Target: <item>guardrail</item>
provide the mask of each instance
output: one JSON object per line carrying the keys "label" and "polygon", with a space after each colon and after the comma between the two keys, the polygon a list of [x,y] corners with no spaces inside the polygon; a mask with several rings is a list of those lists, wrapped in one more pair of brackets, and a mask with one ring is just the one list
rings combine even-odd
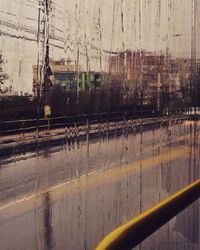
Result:
{"label": "guardrail", "polygon": [[[33,151],[39,148],[44,148],[52,146],[57,146],[66,143],[70,145],[75,142],[79,143],[80,141],[89,140],[100,138],[116,136],[124,134],[135,133],[145,130],[154,126],[154,128],[158,126],[167,126],[170,124],[177,124],[185,120],[191,120],[192,116],[187,114],[162,116],[154,116],[142,118],[136,118],[129,113],[120,113],[112,113],[112,116],[106,113],[104,114],[93,114],[93,119],[88,120],[88,116],[85,117],[81,116],[82,121],[73,120],[74,117],[62,117],[47,119],[41,119],[40,122],[36,120],[24,120],[19,121],[18,125],[23,124],[22,128],[16,129],[10,128],[10,130],[0,130],[0,158],[12,154],[14,149],[15,154],[28,151]],[[6,123],[13,125],[16,122],[11,121]],[[34,121],[38,126],[29,123]]]}
{"label": "guardrail", "polygon": [[167,109],[161,113],[159,113],[153,110],[141,110],[130,112],[124,112],[98,113],[84,114],[67,116],[48,118],[41,118],[18,120],[12,121],[14,120],[8,121],[0,121],[0,136],[14,134],[31,132],[35,131],[39,131],[48,130],[49,128],[53,129],[67,127],[75,125],[81,125],[85,124],[86,119],[91,123],[89,124],[95,123],[99,123],[107,121],[118,121],[126,119],[126,120],[130,119],[149,118],[153,118],[161,116],[168,116],[170,117],[174,115],[187,115],[200,114],[200,108],[195,108],[190,107],[178,110],[171,114]]}
{"label": "guardrail", "polygon": [[200,178],[198,180],[189,185],[165,200],[131,220],[125,224],[117,228],[105,237],[96,248],[96,250],[131,250],[162,226],[179,213],[191,204],[200,197]]}
{"label": "guardrail", "polygon": [[43,148],[47,146],[56,146],[60,144],[66,143],[70,144],[75,142],[79,143],[79,141],[96,139],[102,137],[119,136],[124,133],[133,133],[150,128],[149,126],[153,126],[155,127],[160,125],[165,126],[169,126],[167,125],[181,122],[184,120],[188,120],[199,119],[198,112],[195,111],[194,116],[192,110],[187,110],[179,114],[171,114],[158,116],[158,114],[152,114],[147,117],[144,113],[142,116],[138,116],[133,112],[98,113],[75,116],[62,117],[39,119],[34,119],[2,122],[0,122],[0,158],[13,153],[13,148],[16,155],[20,152],[32,151],[38,148]]}
{"label": "guardrail", "polygon": [[[113,120],[117,121],[118,120],[123,120],[127,115],[127,119],[129,116],[134,117],[141,117],[145,116],[145,114],[138,112],[138,115],[134,112],[129,113],[123,112],[114,112],[110,113],[97,113],[85,114],[66,116],[47,118],[29,119],[10,121],[6,121],[0,122],[0,136],[3,135],[20,133],[36,131],[36,130],[41,131],[49,129],[49,125],[51,129],[70,127],[75,125],[85,125],[86,121],[90,121],[91,125],[93,123],[109,121]],[[147,117],[151,115],[149,113]]]}

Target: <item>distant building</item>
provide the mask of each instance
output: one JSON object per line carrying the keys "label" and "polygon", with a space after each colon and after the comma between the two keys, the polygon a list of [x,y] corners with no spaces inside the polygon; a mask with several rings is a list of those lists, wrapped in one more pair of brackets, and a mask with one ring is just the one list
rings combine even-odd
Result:
{"label": "distant building", "polygon": [[52,73],[52,77],[51,78],[53,84],[55,85],[59,85],[64,89],[67,91],[71,90],[76,89],[76,72],[75,65],[73,65],[70,63],[63,60],[59,61],[51,62],[50,65]]}
{"label": "distant building", "polygon": [[156,99],[158,90],[161,86],[163,75],[160,73],[163,71],[165,63],[165,57],[162,55],[156,55],[153,53],[148,53],[144,51],[124,51],[126,52],[121,52],[111,55],[109,59],[109,73],[112,84],[121,84],[126,92],[130,92],[131,93],[135,92],[139,97],[144,104],[148,104],[152,102],[152,99]]}
{"label": "distant building", "polygon": [[165,74],[162,73],[165,71],[165,67],[166,59],[164,55],[157,55],[153,53],[149,53],[145,52],[142,55],[142,69],[143,87],[144,95],[143,100],[144,98],[144,104],[149,104],[153,103],[158,105],[156,106],[160,106],[160,94],[162,90],[162,84],[166,79]]}
{"label": "distant building", "polygon": [[[75,71],[75,66],[70,63],[63,60],[59,61],[50,61],[50,66],[51,72],[50,81],[51,79],[53,85],[60,85],[63,89],[68,90],[74,89],[76,80],[75,79],[76,74]],[[39,95],[37,94],[38,90],[40,87],[40,78],[39,74],[41,73],[41,68],[37,68],[39,67],[37,65],[33,65],[33,91],[35,96]]]}
{"label": "distant building", "polygon": [[[190,88],[191,84],[191,58],[173,58],[169,55],[166,56],[162,54],[158,55],[154,53],[150,52],[142,51],[126,51],[124,52],[117,52],[112,54],[109,58],[109,75],[112,84],[117,85],[121,85],[126,93],[135,93],[136,98],[137,98],[144,104],[148,104],[154,102],[159,106],[159,100],[163,95],[169,99],[172,97],[180,99],[187,94]],[[197,68],[200,63],[197,62]]]}
{"label": "distant building", "polygon": [[[57,61],[52,61],[51,59],[50,64],[51,74],[50,79],[53,85],[59,85],[66,91],[83,91],[87,89],[97,88],[101,86],[101,74],[98,72],[85,72],[81,70],[81,66],[79,66],[79,72],[77,72],[75,64],[71,64],[71,62],[63,60]],[[40,82],[38,79],[39,70],[37,65],[33,65],[33,88],[34,96],[37,96],[38,89],[40,88]]]}
{"label": "distant building", "polygon": [[10,79],[9,78],[8,75],[3,72],[3,63],[4,63],[2,51],[0,49],[0,96],[3,97],[4,97],[16,95],[18,94],[15,92],[13,92],[13,87],[10,85],[9,87],[8,84],[6,84],[6,80]]}
{"label": "distant building", "polygon": [[125,82],[125,80],[127,81],[136,80],[138,77],[140,67],[141,63],[140,53],[138,52],[126,51],[124,52],[117,52],[109,57],[109,74],[111,81],[119,80]]}

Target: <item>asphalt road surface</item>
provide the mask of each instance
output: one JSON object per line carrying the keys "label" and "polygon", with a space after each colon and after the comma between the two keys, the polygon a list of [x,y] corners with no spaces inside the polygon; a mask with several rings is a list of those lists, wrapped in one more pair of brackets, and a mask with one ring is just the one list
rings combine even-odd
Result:
{"label": "asphalt road surface", "polygon": [[[64,144],[54,147],[47,147],[41,151],[18,154],[13,149],[13,154],[5,159],[1,159],[0,172],[0,249],[68,249],[72,250],[93,249],[105,235],[118,226],[126,222],[131,218],[151,207],[199,177],[199,145],[200,125],[198,121],[177,121],[158,127],[150,126],[144,130],[123,130],[120,135],[104,136],[91,141],[88,135],[87,140],[79,142],[75,140],[70,144]],[[146,240],[137,249],[167,250],[180,249],[189,249],[193,250],[200,249],[200,217],[199,200],[189,208],[184,211]]]}

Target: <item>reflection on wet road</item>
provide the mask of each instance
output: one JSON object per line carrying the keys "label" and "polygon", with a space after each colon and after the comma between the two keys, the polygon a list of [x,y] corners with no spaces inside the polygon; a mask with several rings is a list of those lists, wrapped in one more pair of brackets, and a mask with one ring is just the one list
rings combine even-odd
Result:
{"label": "reflection on wet road", "polygon": [[[88,140],[77,143],[76,141],[69,145],[64,144],[56,148],[47,148],[34,157],[31,152],[21,156],[14,153],[8,161],[2,160],[0,170],[0,235],[1,249],[93,249],[97,244],[108,232],[162,200],[199,177],[199,122],[181,122],[177,121],[169,124],[138,131],[124,129],[120,135],[110,137],[106,136],[97,140]],[[183,212],[145,241],[137,249],[199,249],[199,221],[200,215],[199,200]]]}

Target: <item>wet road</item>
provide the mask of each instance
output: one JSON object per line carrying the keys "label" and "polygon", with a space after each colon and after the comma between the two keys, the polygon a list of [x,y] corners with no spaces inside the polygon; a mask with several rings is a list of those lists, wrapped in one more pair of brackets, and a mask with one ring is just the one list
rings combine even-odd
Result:
{"label": "wet road", "polygon": [[[41,152],[18,155],[13,151],[12,158],[1,160],[0,180],[0,249],[93,249],[97,244],[109,231],[157,203],[199,177],[199,123],[190,121],[174,121],[167,125],[161,124],[159,128],[150,127],[144,130],[123,130],[120,135],[110,137],[108,133],[97,140],[90,140],[88,134],[87,140],[79,142],[75,140],[70,144],[64,144],[54,148],[47,147]],[[200,232],[199,227],[199,201],[184,211],[143,243],[140,249],[199,249]]]}

